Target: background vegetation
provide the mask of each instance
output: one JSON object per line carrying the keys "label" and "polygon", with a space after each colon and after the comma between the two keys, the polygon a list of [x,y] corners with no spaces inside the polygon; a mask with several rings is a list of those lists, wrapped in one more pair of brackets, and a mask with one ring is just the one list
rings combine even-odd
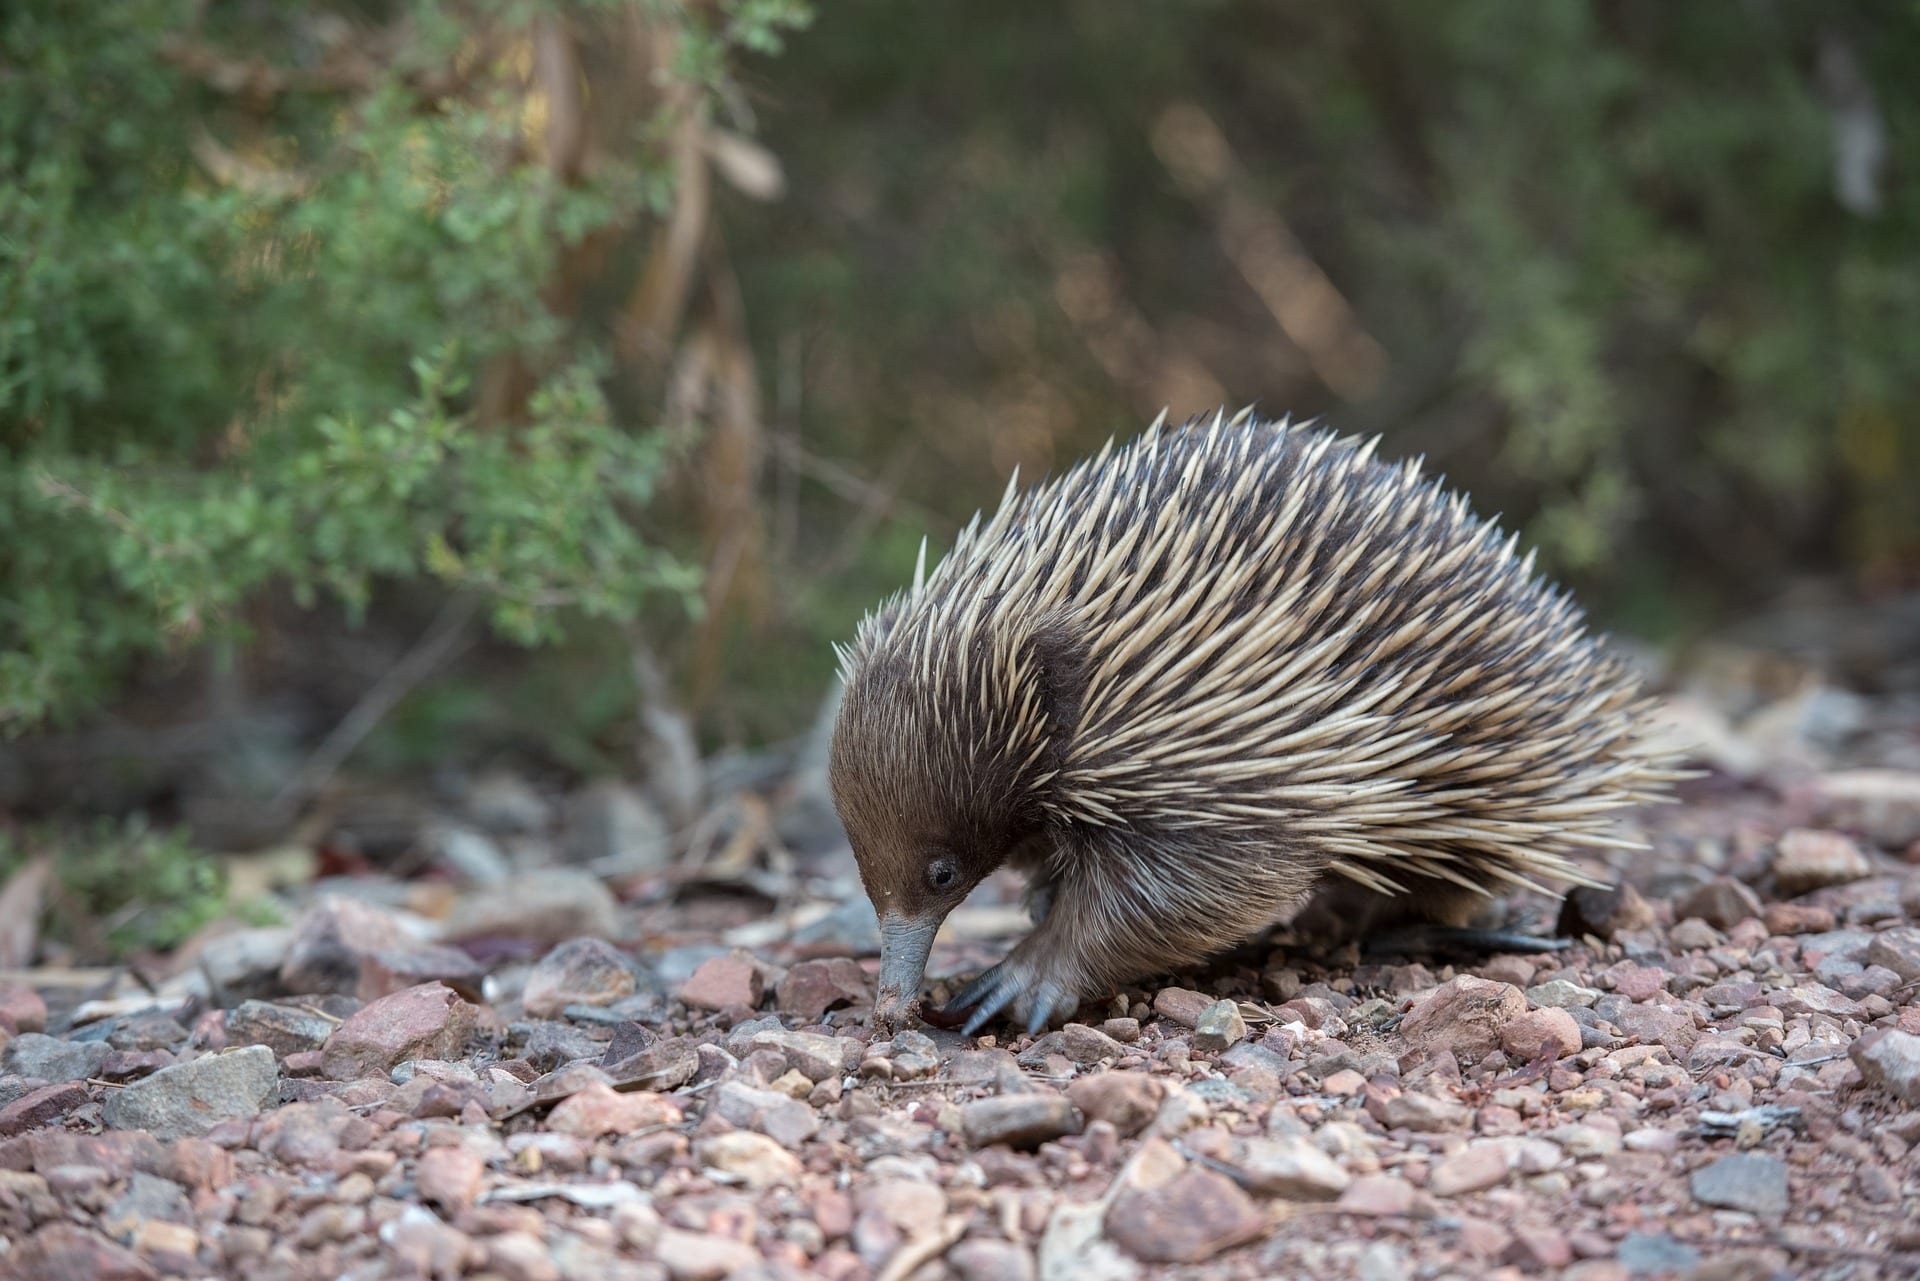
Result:
{"label": "background vegetation", "polygon": [[624,769],[661,708],[687,708],[706,747],[776,740],[804,729],[829,678],[828,644],[906,573],[922,532],[940,541],[1018,467],[1033,477],[1170,407],[1176,416],[1249,402],[1387,434],[1390,454],[1420,453],[1524,530],[1606,621],[1655,636],[1683,633],[1817,572],[1866,595],[1910,586],[1920,559],[1920,182],[1920,8],[1910,0],[1451,4],[1230,2],[909,5],[862,0],[350,0],[299,6],[240,0],[15,1],[0,10],[0,735],[0,808],[183,806],[195,794],[260,803],[283,819],[349,750],[374,770],[511,753],[566,772]]}

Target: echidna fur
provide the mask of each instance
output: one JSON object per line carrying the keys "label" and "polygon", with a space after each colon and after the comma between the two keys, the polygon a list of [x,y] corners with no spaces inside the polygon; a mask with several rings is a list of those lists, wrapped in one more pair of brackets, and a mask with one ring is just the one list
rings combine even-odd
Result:
{"label": "echidna fur", "polygon": [[1594,883],[1571,858],[1583,848],[1631,845],[1611,829],[1615,810],[1658,797],[1676,763],[1647,736],[1650,703],[1564,593],[1535,574],[1532,556],[1412,463],[1381,462],[1369,442],[1242,413],[1168,428],[1165,421],[1024,494],[1014,479],[992,519],[974,518],[931,574],[923,556],[911,589],[876,609],[841,656],[845,689],[830,758],[834,797],[884,929],[879,1020],[899,1021],[917,998],[934,930],[976,883],[1006,861],[1027,869],[1046,911],[1031,935],[959,1000],[974,1007],[971,1030],[1005,1007],[1034,1028],[1120,983],[1194,962],[1260,932],[1329,871],[1380,895],[1415,894],[1408,907],[1551,883]]}

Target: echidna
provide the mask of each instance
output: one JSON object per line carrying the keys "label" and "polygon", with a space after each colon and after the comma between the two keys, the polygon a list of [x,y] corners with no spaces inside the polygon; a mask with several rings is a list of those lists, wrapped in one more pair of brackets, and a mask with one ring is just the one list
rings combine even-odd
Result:
{"label": "echidna", "polygon": [[936,929],[977,883],[1004,863],[1027,870],[1036,929],[953,1001],[973,1032],[1006,1007],[1033,1031],[1120,983],[1195,962],[1259,933],[1331,871],[1366,893],[1374,910],[1357,928],[1381,929],[1385,916],[1460,924],[1490,892],[1547,881],[1593,884],[1567,857],[1579,847],[1628,844],[1610,833],[1609,811],[1654,797],[1677,773],[1647,735],[1649,707],[1630,672],[1589,634],[1571,598],[1534,574],[1533,559],[1413,463],[1383,463],[1369,442],[1241,413],[1167,429],[1164,414],[1144,435],[1022,495],[1014,479],[994,517],[971,522],[930,575],[923,546],[912,589],[877,608],[842,655],[844,690],[829,766],[835,800],[883,931],[877,1022],[896,1025],[915,1008]]}

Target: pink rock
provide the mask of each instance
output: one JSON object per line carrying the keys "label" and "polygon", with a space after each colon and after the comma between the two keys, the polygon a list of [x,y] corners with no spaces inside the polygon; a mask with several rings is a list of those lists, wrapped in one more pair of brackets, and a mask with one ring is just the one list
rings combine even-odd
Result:
{"label": "pink rock", "polygon": [[1115,1071],[1080,1077],[1068,1086],[1068,1098],[1090,1121],[1101,1120],[1113,1125],[1122,1137],[1129,1137],[1144,1129],[1157,1112],[1165,1090],[1160,1081],[1143,1073]]}
{"label": "pink rock", "polygon": [[1526,1270],[1531,1274],[1563,1268],[1573,1261],[1572,1245],[1566,1235],[1557,1229],[1549,1227],[1521,1227],[1514,1230],[1515,1242],[1508,1259]]}
{"label": "pink rock", "polygon": [[819,1021],[827,1011],[843,1006],[863,1004],[872,998],[871,984],[861,966],[851,958],[840,958],[802,961],[792,966],[778,985],[776,1000],[780,1011],[811,1023]]}
{"label": "pink rock", "polygon": [[1477,1062],[1499,1047],[1504,1026],[1528,1012],[1526,998],[1516,987],[1463,974],[1440,986],[1419,1002],[1403,1021],[1400,1030],[1409,1046],[1435,1053],[1443,1049],[1453,1052],[1463,1064]]}
{"label": "pink rock", "polygon": [[44,1001],[32,988],[17,984],[0,984],[0,1029],[10,1029],[12,1033],[44,1033],[47,1019],[47,1010]]}
{"label": "pink rock", "polygon": [[1154,999],[1154,1009],[1157,1014],[1190,1029],[1197,1027],[1201,1015],[1214,1003],[1213,999],[1193,990],[1176,987],[1168,987],[1160,991]]}
{"label": "pink rock", "polygon": [[1580,1027],[1567,1011],[1554,1007],[1529,1011],[1508,1023],[1502,1030],[1501,1046],[1510,1054],[1528,1063],[1549,1052],[1555,1059],[1568,1057],[1581,1051],[1582,1041]]}
{"label": "pink rock", "polygon": [[438,1205],[451,1214],[471,1208],[478,1197],[484,1175],[484,1162],[478,1153],[460,1146],[441,1146],[428,1149],[419,1157],[414,1176],[421,1198]]}
{"label": "pink rock", "polygon": [[373,1075],[383,1076],[395,1066],[409,1059],[450,1059],[460,1057],[474,1028],[477,1011],[449,988],[437,982],[406,989],[368,1004],[341,1024],[328,1039],[322,1050],[324,1073],[333,1080],[350,1080]]}
{"label": "pink rock", "polygon": [[594,1083],[572,1094],[553,1109],[547,1126],[554,1132],[590,1139],[609,1134],[623,1134],[652,1125],[679,1122],[681,1112],[666,1096],[644,1091],[620,1093],[603,1084]]}
{"label": "pink rock", "polygon": [[1666,991],[1668,976],[1665,971],[1652,967],[1623,964],[1613,968],[1610,973],[1615,991],[1636,1002],[1646,1001]]}
{"label": "pink rock", "polygon": [[1416,1205],[1416,1192],[1412,1185],[1399,1177],[1388,1175],[1372,1175],[1355,1179],[1335,1205],[1340,1212],[1372,1216],[1402,1216],[1410,1214]]}
{"label": "pink rock", "polygon": [[1266,1235],[1269,1221],[1252,1199],[1224,1175],[1198,1167],[1189,1167],[1166,1182],[1153,1187],[1132,1187],[1121,1193],[1110,1207],[1105,1221],[1108,1236],[1130,1253],[1147,1263],[1196,1263]]}
{"label": "pink rock", "polygon": [[114,1243],[99,1234],[66,1222],[51,1222],[17,1244],[8,1258],[8,1275],[38,1281],[154,1281],[156,1270],[132,1251]]}
{"label": "pink rock", "polygon": [[735,1007],[757,1008],[764,994],[765,977],[758,963],[747,955],[737,952],[707,960],[700,965],[681,987],[678,997],[690,1007],[715,1011]]}
{"label": "pink rock", "polygon": [[1428,1188],[1435,1196],[1450,1197],[1486,1190],[1506,1181],[1510,1169],[1505,1149],[1497,1143],[1483,1143],[1466,1149],[1445,1159],[1431,1170]]}

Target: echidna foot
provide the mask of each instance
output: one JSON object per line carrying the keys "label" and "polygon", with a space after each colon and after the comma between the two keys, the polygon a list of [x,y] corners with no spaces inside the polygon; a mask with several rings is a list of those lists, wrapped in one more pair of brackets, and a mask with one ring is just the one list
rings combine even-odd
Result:
{"label": "echidna foot", "polygon": [[961,1030],[964,1035],[973,1036],[992,1019],[1011,1006],[1014,1021],[1024,1025],[1029,1033],[1038,1034],[1054,1017],[1063,1017],[1077,1008],[1078,998],[1065,982],[1038,974],[1026,960],[1015,955],[988,969],[961,991],[948,1007],[952,1011],[972,1009]]}

